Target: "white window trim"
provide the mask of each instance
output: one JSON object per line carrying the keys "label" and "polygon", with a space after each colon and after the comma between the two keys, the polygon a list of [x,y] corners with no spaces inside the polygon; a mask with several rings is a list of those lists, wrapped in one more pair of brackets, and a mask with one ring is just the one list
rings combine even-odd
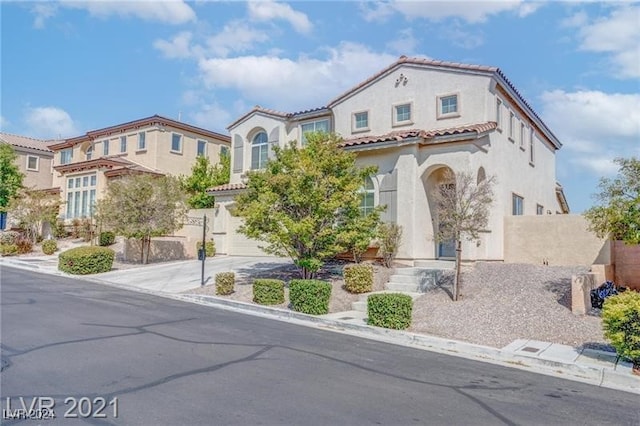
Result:
{"label": "white window trim", "polygon": [[[370,130],[370,110],[361,110],[359,111],[355,111],[352,113],[351,126],[351,133],[357,133],[366,132]],[[364,114],[362,113],[366,113],[367,117],[367,125],[366,127],[358,128],[356,126],[356,115],[359,114]]]}
{"label": "white window trim", "polygon": [[327,132],[331,132],[331,121],[328,117],[326,118],[320,118],[299,123],[300,145],[302,146],[306,145],[306,140],[304,139],[304,135],[303,126],[306,125],[310,124],[314,124],[314,130],[311,131],[313,132],[317,132],[316,128],[316,124],[320,122],[326,121],[327,123]]}
{"label": "white window trim", "polygon": [[[128,140],[126,135],[123,135],[118,138],[119,146],[119,153],[122,154],[126,154],[128,150]],[[124,140],[124,151],[122,148],[123,142]]]}
{"label": "white window trim", "polygon": [[535,166],[535,151],[534,147],[535,145],[534,132],[533,128],[530,128],[529,135],[529,150],[530,148],[529,157],[529,165],[533,167]]}
{"label": "white window trim", "polygon": [[[26,158],[26,165],[25,169],[29,171],[39,171],[39,157],[34,155],[27,155]],[[36,163],[35,168],[33,168],[29,167],[29,162],[30,158],[34,158],[36,159]]]}
{"label": "white window trim", "polygon": [[[412,125],[415,112],[413,105],[413,100],[408,102],[401,102],[392,104],[392,127],[397,127],[409,125]],[[409,105],[410,116],[410,120],[397,121],[397,108],[405,105]]]}
{"label": "white window trim", "polygon": [[[73,161],[73,148],[66,148],[60,151],[60,164],[62,165],[71,164]],[[63,157],[64,152],[69,152],[72,154],[69,156],[69,160],[68,162],[64,162],[63,160],[64,156]]]}
{"label": "white window trim", "polygon": [[104,140],[103,141],[103,156],[110,155],[110,140],[108,139]]}
{"label": "white window trim", "polygon": [[[136,143],[136,152],[145,152],[147,149],[147,143],[146,139],[147,133],[146,131],[140,131],[136,133],[137,138]],[[145,142],[144,147],[141,148],[140,145],[140,134],[144,134]]]}
{"label": "white window trim", "polygon": [[[513,192],[512,195],[511,214],[514,216],[523,216],[525,213],[525,207],[524,203],[525,201],[524,197],[517,193]],[[521,203],[522,208],[521,210],[521,214],[515,214],[514,211],[514,203],[515,197],[516,197],[520,198],[522,202]]]}
{"label": "white window trim", "polygon": [[207,157],[208,155],[208,141],[204,139],[196,139],[196,156],[198,156],[198,146],[200,142],[204,142],[204,151],[202,155],[202,156]]}
{"label": "white window trim", "polygon": [[503,102],[500,98],[496,98],[495,108],[496,114],[496,122],[497,126],[496,129],[500,132],[502,132],[502,125],[503,127],[502,116]]}
{"label": "white window trim", "polygon": [[[171,134],[170,147],[170,152],[176,154],[180,154],[180,156],[183,152],[183,149],[184,135],[179,133],[172,132]],[[180,137],[180,149],[178,150],[174,150],[173,147],[173,141],[174,135],[179,135]]]}
{"label": "white window trim", "polygon": [[525,145],[525,141],[526,131],[527,125],[526,127],[525,123],[521,122],[520,125],[520,137],[519,146],[522,151],[524,151],[526,150]]}
{"label": "white window trim", "polygon": [[[456,118],[461,116],[461,98],[459,92],[449,93],[436,96],[437,120],[445,119]],[[449,97],[453,97],[454,95],[456,98],[457,111],[450,113],[442,113],[442,99]]]}
{"label": "white window trim", "polygon": [[510,111],[509,114],[509,118],[508,129],[509,131],[508,138],[511,142],[515,142],[514,137],[516,121],[516,117],[514,112]]}

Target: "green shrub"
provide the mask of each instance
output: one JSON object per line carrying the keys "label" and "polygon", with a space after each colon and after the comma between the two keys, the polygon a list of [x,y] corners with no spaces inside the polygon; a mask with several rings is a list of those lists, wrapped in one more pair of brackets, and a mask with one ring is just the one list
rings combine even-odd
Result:
{"label": "green shrub", "polygon": [[271,305],[284,303],[285,300],[284,295],[284,281],[275,279],[255,279],[253,283],[253,302],[264,305]]}
{"label": "green shrub", "polygon": [[222,272],[215,275],[216,293],[218,295],[228,295],[234,293],[235,276],[234,272]]}
{"label": "green shrub", "polygon": [[402,235],[402,227],[394,223],[381,223],[378,228],[378,236],[380,248],[379,249],[378,255],[382,257],[382,262],[387,268],[391,267],[401,243]]}
{"label": "green shrub", "polygon": [[17,240],[21,237],[20,233],[16,231],[4,231],[0,232],[0,244],[16,244]]}
{"label": "green shrub", "polygon": [[57,249],[57,244],[56,240],[45,240],[42,244],[42,250],[44,254],[49,255],[53,254]]}
{"label": "green shrub", "polygon": [[344,269],[344,286],[345,290],[351,293],[360,293],[371,292],[373,289],[373,267],[370,265],[347,265]]}
{"label": "green shrub", "polygon": [[63,238],[67,237],[67,232],[64,220],[58,219],[56,222],[51,224],[51,231],[54,237],[57,238]]}
{"label": "green shrub", "polygon": [[100,246],[108,246],[114,244],[115,240],[115,233],[111,231],[104,231],[99,234],[99,242],[98,242]]}
{"label": "green shrub", "polygon": [[413,300],[410,296],[398,293],[383,293],[370,295],[367,302],[368,324],[380,327],[395,329],[405,329],[411,325]]}
{"label": "green shrub", "polygon": [[604,333],[605,337],[610,340],[611,344],[616,350],[619,356],[631,360],[636,368],[640,368],[640,293],[628,290],[617,295],[606,298],[603,305],[602,314]]}
{"label": "green shrub", "polygon": [[[215,256],[216,250],[215,246],[215,242],[212,240],[208,241],[206,241],[205,247],[206,257],[211,257]],[[198,241],[197,244],[197,250],[199,251],[202,247],[202,241]]]}
{"label": "green shrub", "polygon": [[316,315],[327,314],[329,310],[329,303],[332,287],[329,282],[317,280],[308,280],[296,279],[289,282],[289,298],[293,310],[307,314]]}
{"label": "green shrub", "polygon": [[10,244],[0,244],[0,255],[4,256],[8,256],[17,254],[18,252],[18,247],[16,244],[12,243]]}
{"label": "green shrub", "polygon": [[18,254],[24,254],[32,252],[33,248],[33,243],[30,238],[25,237],[22,237],[18,238],[15,244],[17,246],[17,250]]}
{"label": "green shrub", "polygon": [[111,270],[115,253],[114,251],[108,248],[92,246],[74,248],[60,253],[59,258],[58,269],[67,273],[79,275],[92,274],[104,272]]}

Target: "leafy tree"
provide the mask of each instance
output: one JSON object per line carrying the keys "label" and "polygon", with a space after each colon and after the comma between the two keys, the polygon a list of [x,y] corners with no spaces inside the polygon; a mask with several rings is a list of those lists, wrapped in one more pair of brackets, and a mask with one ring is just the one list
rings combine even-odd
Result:
{"label": "leafy tree", "polygon": [[448,169],[444,175],[444,183],[440,185],[433,195],[435,201],[439,227],[436,237],[437,241],[456,241],[456,270],[453,287],[453,300],[457,301],[459,294],[460,263],[462,248],[462,239],[475,240],[479,239],[479,232],[487,228],[489,213],[489,208],[493,200],[493,186],[496,177],[488,177],[477,183],[473,174],[469,172],[460,172],[455,175]]}
{"label": "leafy tree", "polygon": [[344,212],[346,219],[343,224],[342,231],[339,235],[338,240],[339,244],[352,254],[354,263],[360,263],[364,254],[371,244],[371,241],[377,237],[377,228],[380,221],[380,209],[377,209],[365,215],[358,209],[349,209]]}
{"label": "leafy tree", "polygon": [[186,209],[184,193],[177,178],[170,176],[159,177],[146,174],[129,176],[111,181],[107,188],[105,197],[96,204],[96,218],[103,225],[113,230],[116,234],[131,238],[135,238],[141,240],[141,263],[148,263],[149,254],[152,237],[167,235],[181,228]]}
{"label": "leafy tree", "polygon": [[13,216],[26,231],[27,235],[32,242],[36,242],[43,237],[43,229],[44,223],[48,223],[52,226],[56,225],[58,214],[59,216],[60,207],[63,203],[58,194],[40,190],[30,189],[23,189],[11,202],[9,206]]}
{"label": "leafy tree", "polygon": [[190,208],[196,209],[211,208],[214,206],[215,200],[214,196],[208,195],[205,191],[214,186],[221,185],[229,182],[230,176],[230,157],[227,153],[223,153],[220,158],[220,162],[214,166],[210,164],[208,157],[204,156],[198,156],[194,165],[190,176],[181,176],[180,181],[183,189],[187,192],[188,196],[187,202]]}
{"label": "leafy tree", "polygon": [[267,162],[265,169],[248,173],[247,190],[236,197],[236,213],[245,219],[240,231],[249,237],[266,242],[264,250],[272,254],[290,257],[300,269],[302,278],[312,278],[325,260],[348,249],[347,240],[354,241],[344,235],[348,232],[356,232],[361,228],[354,223],[359,220],[360,190],[365,177],[375,172],[375,167],[357,168],[355,162],[355,154],[343,150],[340,146],[342,139],[335,135],[324,133],[307,134],[307,145],[301,149],[294,141],[284,148],[274,147],[274,159]]}
{"label": "leafy tree", "polygon": [[0,143],[0,212],[6,212],[11,200],[17,195],[23,184],[24,175],[20,171],[16,163],[17,155],[11,145],[4,143]]}
{"label": "leafy tree", "polygon": [[619,172],[617,177],[613,179],[607,178],[601,178],[599,185],[600,192],[594,195],[597,205],[587,210],[584,215],[590,223],[589,229],[601,238],[609,237],[618,240],[622,240],[629,244],[640,244],[640,160],[634,157],[628,159],[622,158],[617,158],[613,161],[619,165]]}

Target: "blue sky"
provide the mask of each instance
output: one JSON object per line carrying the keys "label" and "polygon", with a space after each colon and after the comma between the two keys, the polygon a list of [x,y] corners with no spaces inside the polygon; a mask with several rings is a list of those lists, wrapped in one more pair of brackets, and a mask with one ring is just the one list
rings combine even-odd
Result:
{"label": "blue sky", "polygon": [[343,2],[299,2],[147,1],[68,1],[52,2],[2,2],[1,100],[0,121],[2,131],[40,138],[72,137],[87,131],[156,114],[160,114],[224,133],[227,125],[255,105],[286,111],[296,111],[325,105],[332,98],[405,55],[500,67],[565,145],[558,153],[557,177],[564,187],[573,213],[590,207],[599,177],[617,172],[611,161],[615,156],[640,156],[640,2],[423,1]]}

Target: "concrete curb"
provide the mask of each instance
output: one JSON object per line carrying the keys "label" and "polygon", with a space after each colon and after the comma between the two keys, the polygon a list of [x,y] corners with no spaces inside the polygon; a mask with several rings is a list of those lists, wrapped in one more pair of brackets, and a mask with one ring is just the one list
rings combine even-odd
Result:
{"label": "concrete curb", "polygon": [[27,270],[97,283],[127,290],[205,306],[210,306],[231,311],[342,333],[378,341],[421,349],[439,353],[547,375],[632,393],[640,394],[640,378],[632,375],[630,365],[620,364],[614,368],[599,366],[582,365],[545,359],[513,353],[496,348],[432,336],[351,323],[343,321],[319,317],[283,309],[241,302],[207,295],[175,294],[134,287],[102,280],[93,275],[77,276],[21,262],[8,262],[2,259],[0,264]]}

